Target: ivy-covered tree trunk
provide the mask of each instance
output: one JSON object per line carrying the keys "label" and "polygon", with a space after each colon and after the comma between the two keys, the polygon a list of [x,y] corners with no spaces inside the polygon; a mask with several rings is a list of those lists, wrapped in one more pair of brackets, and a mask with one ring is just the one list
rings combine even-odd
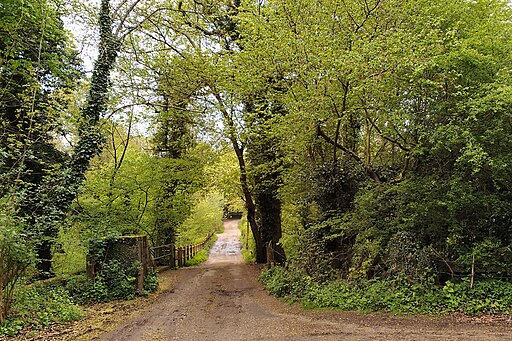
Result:
{"label": "ivy-covered tree trunk", "polygon": [[[281,264],[285,261],[284,251],[279,242],[282,235],[281,218],[281,201],[278,194],[281,183],[281,159],[277,142],[271,135],[271,121],[273,116],[283,114],[284,110],[279,104],[274,103],[264,110],[256,110],[254,103],[246,103],[246,110],[252,114],[247,116],[254,118],[254,122],[249,122],[251,127],[250,142],[247,147],[250,161],[254,185],[254,198],[255,202],[259,244],[256,242],[256,259],[257,263],[275,262]],[[262,103],[268,103],[268,100],[263,100]]]}
{"label": "ivy-covered tree trunk", "polygon": [[280,246],[279,241],[282,235],[281,226],[281,202],[272,188],[266,188],[255,195],[255,200],[256,204],[259,230],[260,238],[259,236],[260,243],[256,245],[256,262],[260,263],[264,263],[272,261],[281,264],[285,261],[284,249]]}
{"label": "ivy-covered tree trunk", "polygon": [[79,138],[74,148],[70,159],[57,174],[48,176],[44,181],[38,193],[41,210],[35,218],[35,231],[41,238],[37,248],[38,263],[37,267],[43,276],[48,276],[51,272],[52,245],[58,233],[58,227],[65,217],[71,203],[76,197],[92,158],[101,152],[104,139],[98,124],[99,120],[107,109],[108,94],[110,73],[114,66],[118,51],[119,43],[113,33],[109,1],[102,0],[100,9],[99,22],[100,35],[99,54],[94,66],[87,102],[82,111],[79,129]]}

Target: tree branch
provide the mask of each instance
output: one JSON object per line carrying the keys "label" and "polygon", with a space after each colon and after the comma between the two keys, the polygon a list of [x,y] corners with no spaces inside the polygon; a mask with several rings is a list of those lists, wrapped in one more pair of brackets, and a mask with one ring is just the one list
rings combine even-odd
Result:
{"label": "tree branch", "polygon": [[325,141],[348,154],[352,158],[363,166],[368,175],[379,185],[383,184],[378,175],[371,167],[371,165],[366,164],[355,152],[338,143],[336,143],[328,136],[324,133],[319,125],[317,125],[317,136],[322,137]]}

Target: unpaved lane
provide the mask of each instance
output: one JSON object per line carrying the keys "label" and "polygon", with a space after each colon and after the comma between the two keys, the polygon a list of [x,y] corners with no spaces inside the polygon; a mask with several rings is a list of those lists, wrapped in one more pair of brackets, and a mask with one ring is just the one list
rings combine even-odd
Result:
{"label": "unpaved lane", "polygon": [[238,228],[238,224],[239,220],[233,219],[224,222],[224,232],[218,235],[218,239],[211,248],[209,254],[209,258],[205,264],[205,266],[227,264],[239,264],[243,263],[243,259],[241,253],[240,231]]}
{"label": "unpaved lane", "polygon": [[306,311],[296,306],[292,306],[267,295],[256,280],[259,267],[242,264],[235,220],[225,223],[225,233],[220,235],[208,262],[202,266],[178,270],[177,284],[173,290],[160,296],[159,301],[149,307],[136,318],[127,321],[116,329],[100,338],[105,341],[118,340],[321,340],[512,340],[512,329],[510,324],[496,325],[473,324],[468,322],[459,322],[452,318],[420,318],[394,317],[387,315],[364,315],[347,312],[328,312]]}

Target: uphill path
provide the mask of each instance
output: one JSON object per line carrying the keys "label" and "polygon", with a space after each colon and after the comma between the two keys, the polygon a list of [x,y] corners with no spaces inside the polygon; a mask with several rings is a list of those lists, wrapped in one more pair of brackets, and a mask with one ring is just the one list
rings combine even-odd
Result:
{"label": "uphill path", "polygon": [[441,318],[396,316],[385,314],[362,314],[351,312],[321,311],[305,310],[297,305],[291,305],[268,295],[258,282],[257,277],[261,267],[244,264],[240,252],[238,220],[227,220],[225,224],[225,232],[221,234],[211,250],[209,260],[202,265],[177,270],[176,282],[172,289],[163,293],[150,305],[134,317],[128,318],[114,329],[96,338],[102,341],[199,340],[512,340],[512,327],[510,323],[486,323],[452,317]]}

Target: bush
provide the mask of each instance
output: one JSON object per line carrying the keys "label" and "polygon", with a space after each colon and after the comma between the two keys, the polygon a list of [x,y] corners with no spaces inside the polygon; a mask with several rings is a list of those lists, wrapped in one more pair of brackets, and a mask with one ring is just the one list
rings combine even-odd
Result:
{"label": "bush", "polygon": [[[138,260],[131,260],[129,256],[125,257],[121,254],[116,255],[118,258],[106,260],[109,249],[113,248],[116,243],[119,243],[119,237],[115,236],[109,236],[111,237],[99,239],[91,239],[89,242],[89,253],[94,259],[98,260],[95,267],[96,271],[96,277],[93,283],[84,294],[85,302],[98,302],[116,300],[127,300],[135,298],[136,295],[143,295],[147,293],[144,287],[140,293],[137,288],[137,278],[142,265]],[[150,279],[144,278],[147,284],[152,290],[156,289],[157,283],[156,274],[150,272],[149,276],[154,276],[155,278]]]}
{"label": "bush", "polygon": [[27,239],[26,235],[22,233],[23,227],[21,221],[7,214],[0,214],[0,246],[0,285],[2,290],[0,298],[0,322],[2,322],[9,312],[13,299],[15,285],[24,273],[27,268],[33,263],[34,259],[33,249]]}
{"label": "bush", "polygon": [[284,297],[292,295],[292,291],[290,287],[290,282],[287,276],[285,269],[281,267],[271,267],[270,269],[263,271],[260,275],[259,280],[263,283],[270,294],[280,297]]}
{"label": "bush", "polygon": [[90,300],[93,301],[127,300],[135,298],[136,292],[136,284],[137,274],[140,267],[140,263],[136,261],[131,263],[122,263],[117,260],[110,260],[103,264],[101,270],[97,275],[93,285],[90,291]]}
{"label": "bush", "polygon": [[11,336],[15,335],[24,328],[29,327],[36,328],[45,327],[55,323],[63,323],[80,319],[84,316],[82,310],[74,303],[72,298],[68,291],[64,288],[56,286],[32,286],[18,288],[13,302],[11,318],[0,325],[0,335],[7,335]]}
{"label": "bush", "polygon": [[282,267],[278,267],[276,266],[262,272],[259,278],[262,283],[264,283],[270,294],[281,297],[288,297],[289,299],[304,298],[314,285],[312,278],[302,271],[287,271]]}
{"label": "bush", "polygon": [[191,266],[198,265],[204,262],[208,259],[208,251],[207,251],[203,249],[194,256],[193,258],[186,261],[185,266]]}
{"label": "bush", "polygon": [[88,303],[92,301],[94,296],[91,292],[93,290],[94,284],[86,275],[82,274],[69,276],[64,277],[64,287],[68,292],[75,302],[79,304],[84,304]]}
{"label": "bush", "polygon": [[307,307],[328,308],[363,311],[380,311],[400,313],[443,314],[457,312],[469,315],[490,314],[512,314],[512,283],[496,280],[482,280],[475,283],[472,289],[469,288],[469,279],[464,279],[456,283],[448,281],[443,287],[436,287],[433,280],[427,283],[421,284],[410,282],[406,274],[401,274],[391,279],[377,279],[369,281],[350,282],[343,280],[328,281],[321,283],[312,281],[312,278],[304,274],[302,270],[288,271],[281,267],[274,267],[261,273],[260,280],[266,287],[270,294],[301,302]]}
{"label": "bush", "polygon": [[156,291],[159,285],[157,273],[152,268],[146,276],[144,282],[144,290],[143,294],[145,295]]}
{"label": "bush", "polygon": [[[133,299],[137,295],[136,286],[137,273],[140,267],[140,263],[136,261],[131,263],[123,263],[117,260],[111,260],[103,264],[101,271],[98,274],[93,282],[86,275],[77,275],[64,277],[63,281],[63,285],[74,301],[80,304],[85,304],[95,302],[103,302],[115,300],[126,300]],[[151,272],[145,279],[145,283],[144,292],[138,294],[145,294],[155,290],[158,284],[157,278],[155,273]]]}
{"label": "bush", "polygon": [[97,276],[94,282],[85,275],[82,274],[64,277],[61,284],[69,294],[73,301],[79,304],[86,304],[94,302],[104,302],[114,300],[126,300],[135,298],[136,294],[145,295],[155,291],[158,287],[158,278],[156,272],[152,269],[150,269],[144,280],[144,289],[139,294],[136,290],[136,277],[139,270],[139,262],[133,262],[130,266],[126,266],[118,261],[113,260],[106,263],[101,271]]}

